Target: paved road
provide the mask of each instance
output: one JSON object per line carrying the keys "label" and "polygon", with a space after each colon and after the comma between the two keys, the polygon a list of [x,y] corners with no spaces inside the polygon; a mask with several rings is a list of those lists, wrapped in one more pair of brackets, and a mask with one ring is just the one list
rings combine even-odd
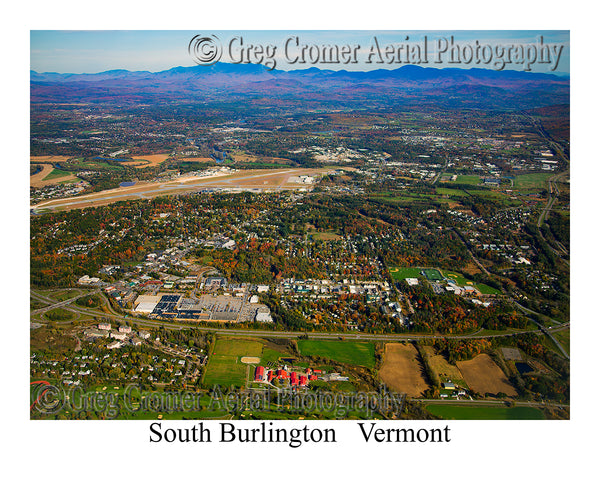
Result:
{"label": "paved road", "polygon": [[[453,338],[458,339],[468,339],[502,337],[507,337],[529,333],[542,334],[542,331],[532,331],[512,332],[481,335],[482,334],[452,335],[410,334],[379,334],[336,332],[301,332],[237,329],[199,326],[156,320],[152,320],[131,316],[124,316],[115,312],[111,309],[111,313],[89,310],[83,307],[67,306],[66,309],[83,315],[107,317],[123,322],[128,321],[144,327],[163,327],[170,330],[177,330],[193,328],[203,331],[212,332],[235,336],[250,337],[296,338],[302,335],[306,335],[310,338],[319,339],[337,339],[342,338],[348,340],[386,340],[391,341],[414,340],[426,338],[435,339]],[[32,291],[32,296],[50,299]],[[73,322],[57,322],[68,324]],[[558,326],[566,326],[565,323]]]}
{"label": "paved road", "polygon": [[490,272],[482,265],[472,252],[469,245],[467,243],[463,238],[456,228],[452,227],[453,230],[461,241],[464,244],[466,248],[473,260],[482,271],[489,277],[491,276]]}
{"label": "paved road", "polygon": [[466,399],[462,400],[427,399],[426,399],[411,398],[410,400],[414,402],[430,404],[461,405],[476,405],[491,406],[491,405],[506,406],[507,401],[508,402],[515,406],[522,406],[537,407],[539,408],[549,406],[563,408],[570,408],[570,405],[566,404],[549,402],[521,401],[516,401],[508,399],[504,400],[470,400]]}
{"label": "paved road", "polygon": [[[530,316],[528,318],[533,322],[539,327],[541,332],[551,339],[565,357],[565,358],[570,359],[569,355],[560,343],[554,337],[548,328]],[[514,300],[511,301],[522,311],[526,313],[538,315],[542,317],[546,317],[540,314],[521,305]],[[569,326],[571,322],[566,322],[566,323],[558,325],[558,328]]]}
{"label": "paved road", "polygon": [[[99,293],[102,289],[96,289],[92,291],[87,291],[75,297],[56,303],[52,303],[49,305],[40,309],[31,312],[31,315],[40,314],[46,313],[48,311],[57,308],[65,306],[71,303],[80,298],[94,294]],[[49,297],[43,296],[32,291],[31,295],[38,300],[46,303],[51,302],[56,302],[56,300]]]}
{"label": "paved road", "polygon": [[[379,334],[336,332],[300,332],[238,329],[199,326],[188,324],[183,324],[165,321],[144,319],[132,316],[124,316],[114,311],[105,297],[101,295],[111,313],[89,310],[83,307],[77,307],[65,304],[65,309],[81,315],[108,317],[121,322],[128,321],[143,327],[152,328],[162,327],[171,330],[179,330],[193,328],[202,331],[241,337],[265,337],[293,339],[303,335],[313,339],[326,339],[335,340],[341,338],[347,340],[400,341],[406,341],[422,339],[445,339],[449,338],[461,340],[483,338],[508,337],[531,333],[548,336],[556,345],[565,358],[570,359],[568,354],[560,343],[552,335],[549,329],[531,317],[527,317],[538,326],[539,330],[533,330],[482,335],[477,333],[464,335],[400,334]],[[31,295],[41,301],[57,301],[31,290]],[[525,313],[540,315],[540,314],[523,306],[512,300],[515,305]],[[552,328],[555,331],[570,327],[569,321]],[[70,324],[72,321],[56,323]]]}

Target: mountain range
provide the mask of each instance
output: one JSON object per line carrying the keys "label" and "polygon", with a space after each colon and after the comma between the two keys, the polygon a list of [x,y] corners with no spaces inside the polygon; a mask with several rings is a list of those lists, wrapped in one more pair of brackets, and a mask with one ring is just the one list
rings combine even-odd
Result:
{"label": "mountain range", "polygon": [[472,107],[523,108],[569,103],[570,78],[549,74],[507,70],[499,71],[476,68],[468,69],[449,68],[439,69],[408,65],[392,70],[381,69],[368,71],[324,70],[315,67],[293,71],[270,70],[261,65],[217,63],[209,66],[176,67],[160,72],[113,70],[91,74],[46,73],[30,72],[32,103],[72,102],[98,102],[131,104],[144,103],[215,101],[238,101],[243,99],[260,97],[269,100],[289,102],[303,101],[345,105],[362,103],[395,103],[441,102],[446,106],[459,105]]}

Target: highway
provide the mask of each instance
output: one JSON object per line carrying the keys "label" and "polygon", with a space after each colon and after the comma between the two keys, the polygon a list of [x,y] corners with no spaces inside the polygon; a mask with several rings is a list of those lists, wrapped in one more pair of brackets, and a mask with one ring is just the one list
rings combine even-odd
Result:
{"label": "highway", "polygon": [[[75,313],[91,316],[111,318],[120,322],[127,321],[143,327],[152,328],[162,327],[171,330],[177,330],[194,328],[203,331],[234,336],[246,337],[297,338],[303,334],[313,339],[337,339],[342,338],[347,340],[402,341],[425,339],[469,339],[503,337],[507,337],[532,333],[540,335],[545,334],[551,336],[548,331],[540,330],[536,331],[532,330],[481,335],[477,333],[463,335],[421,334],[380,334],[337,332],[301,332],[241,329],[198,326],[186,323],[178,323],[166,321],[145,319],[133,316],[124,316],[114,311],[105,299],[106,304],[111,313],[97,311],[75,306],[66,306],[66,309]],[[32,297],[42,301],[56,301],[31,290]],[[556,328],[567,327],[568,323],[557,325]],[[66,322],[56,322],[68,324],[73,321]],[[539,326],[544,329],[539,323],[533,320]]]}
{"label": "highway", "polygon": [[487,406],[501,406],[506,407],[508,401],[513,406],[535,407],[539,408],[544,407],[570,408],[570,405],[566,404],[549,402],[521,401],[517,401],[509,399],[501,400],[478,400],[466,399],[462,400],[458,399],[455,400],[439,399],[410,398],[411,402],[426,404],[435,404],[456,405],[460,406],[465,405],[472,406],[476,405]]}
{"label": "highway", "polygon": [[[551,250],[564,262],[569,266],[569,261],[563,257],[569,256],[569,252],[560,242],[556,241],[556,245],[559,247],[560,251],[554,248],[544,236],[541,230],[541,226],[547,219],[550,212],[554,207],[560,193],[557,183],[562,178],[570,173],[569,169],[558,173],[548,179],[548,187],[549,195],[547,203],[541,213],[537,223],[538,230],[542,238]],[[523,115],[530,120],[532,124],[536,127],[541,135],[548,141],[550,145],[557,153],[560,158],[570,165],[570,160],[567,154],[565,154],[561,146],[556,142],[552,138],[538,121],[523,111]]]}
{"label": "highway", "polygon": [[[75,301],[80,298],[98,293],[102,290],[100,289],[94,289],[96,290],[86,292],[75,297],[56,303],[51,303],[47,306],[36,310],[31,312],[31,315],[42,314],[53,309],[65,306]],[[57,301],[49,297],[42,296],[38,294],[37,297],[32,291],[31,295],[38,300],[46,303],[51,302],[55,302]]]}

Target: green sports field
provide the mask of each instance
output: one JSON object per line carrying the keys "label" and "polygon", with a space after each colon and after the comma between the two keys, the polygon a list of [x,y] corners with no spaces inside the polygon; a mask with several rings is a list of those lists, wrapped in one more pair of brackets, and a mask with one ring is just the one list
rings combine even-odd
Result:
{"label": "green sports field", "polygon": [[307,356],[318,356],[326,358],[342,363],[353,365],[364,366],[370,368],[374,368],[375,364],[374,351],[374,344],[366,342],[332,341],[304,340],[298,340],[298,347],[301,354]]}
{"label": "green sports field", "polygon": [[441,274],[437,269],[429,268],[427,269],[423,269],[423,274],[428,280],[433,281],[439,281],[443,280],[443,278]]}
{"label": "green sports field", "polygon": [[483,294],[500,294],[500,291],[492,287],[488,286],[484,284],[474,282],[467,279],[462,274],[450,271],[442,270],[443,275],[447,278],[455,281],[457,285],[462,287],[467,286],[473,286],[479,290]]}
{"label": "green sports field", "polygon": [[260,357],[262,352],[263,346],[261,342],[250,340],[218,338],[207,365],[205,374],[202,382],[207,385],[219,385],[225,387],[233,385],[236,386],[245,386],[247,372],[249,367],[240,361],[241,357],[248,356]]}
{"label": "green sports field", "polygon": [[390,267],[390,273],[393,279],[398,281],[403,280],[407,278],[420,278],[421,276],[420,271],[421,273],[422,268],[418,267]]}

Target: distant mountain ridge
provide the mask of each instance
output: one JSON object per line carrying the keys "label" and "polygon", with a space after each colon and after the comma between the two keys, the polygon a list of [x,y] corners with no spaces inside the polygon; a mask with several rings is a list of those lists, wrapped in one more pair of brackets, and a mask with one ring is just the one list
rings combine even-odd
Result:
{"label": "distant mountain ridge", "polygon": [[[314,67],[289,71],[271,70],[260,64],[237,64],[218,63],[208,66],[175,67],[160,72],[115,70],[89,74],[79,74],[30,71],[32,103],[73,100],[123,102],[172,101],[210,99],[217,93],[226,99],[240,98],[246,95],[262,95],[267,99],[308,100],[324,96],[322,100],[345,102],[372,100],[383,92],[393,101],[405,101],[410,98],[444,96],[444,92],[462,97],[455,100],[474,106],[482,102],[518,108],[568,103],[570,78],[551,74],[507,70],[499,71],[477,68],[466,69],[452,68],[436,68],[407,65],[394,69],[379,69],[367,71],[327,70]],[[495,94],[497,98],[484,99],[485,92]]]}
{"label": "distant mountain ridge", "polygon": [[271,77],[306,76],[315,76],[364,79],[389,78],[401,78],[417,80],[426,80],[438,78],[464,78],[468,77],[492,79],[548,80],[565,81],[568,77],[547,73],[529,72],[513,70],[497,70],[478,68],[463,69],[459,68],[444,68],[422,67],[418,65],[406,65],[393,69],[378,69],[363,71],[335,70],[321,69],[314,67],[284,71],[284,70],[271,70],[260,64],[232,64],[219,62],[209,66],[198,65],[187,67],[178,66],[167,70],[155,72],[145,71],[132,71],[124,69],[117,69],[96,73],[84,73],[80,74],[48,72],[39,73],[33,70],[30,71],[32,81],[87,81],[96,79],[139,78],[166,78],[178,75],[192,76],[215,75],[229,74],[234,75],[258,75]]}

